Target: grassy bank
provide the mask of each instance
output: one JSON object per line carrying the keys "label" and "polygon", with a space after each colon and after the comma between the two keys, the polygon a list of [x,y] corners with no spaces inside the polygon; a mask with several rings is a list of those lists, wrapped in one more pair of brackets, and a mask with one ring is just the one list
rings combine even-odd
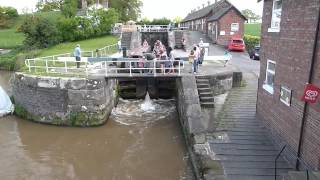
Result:
{"label": "grassy bank", "polygon": [[[25,38],[23,33],[21,33],[17,32],[18,29],[23,22],[25,18],[26,15],[20,15],[20,16],[10,21],[10,25],[8,29],[0,29],[0,49],[11,49],[19,47],[22,45]],[[48,18],[53,20],[57,20],[62,16],[60,12],[40,12],[38,13],[34,13],[34,16],[40,16]]]}
{"label": "grassy bank", "polygon": [[63,43],[57,45],[46,49],[41,50],[37,57],[46,56],[57,55],[59,54],[72,53],[77,44],[80,44],[82,52],[83,51],[93,51],[100,48],[117,43],[117,37],[113,36],[104,36],[102,37],[85,40],[73,42]]}
{"label": "grassy bank", "polygon": [[258,24],[245,24],[245,35],[258,36],[260,37],[261,33],[261,23],[256,23]]}
{"label": "grassy bank", "polygon": [[22,45],[24,39],[24,35],[21,33],[16,32],[16,29],[14,28],[10,28],[12,29],[8,29],[0,30],[0,49],[10,49],[18,47]]}

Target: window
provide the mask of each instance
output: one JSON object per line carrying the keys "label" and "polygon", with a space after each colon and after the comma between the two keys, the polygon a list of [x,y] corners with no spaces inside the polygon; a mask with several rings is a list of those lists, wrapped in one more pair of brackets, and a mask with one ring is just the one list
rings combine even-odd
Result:
{"label": "window", "polygon": [[291,106],[291,103],[292,91],[288,88],[284,86],[282,86],[280,92],[280,101],[286,105],[289,106]]}
{"label": "window", "polygon": [[271,94],[275,93],[274,92],[274,84],[275,76],[276,62],[269,60],[267,62],[266,77],[263,87],[265,90]]}
{"label": "window", "polygon": [[282,11],[282,0],[273,0],[273,6],[272,13],[271,26],[268,30],[268,32],[279,32],[280,30],[281,15]]}
{"label": "window", "polygon": [[231,26],[231,30],[232,32],[236,32],[239,31],[239,23],[232,23]]}

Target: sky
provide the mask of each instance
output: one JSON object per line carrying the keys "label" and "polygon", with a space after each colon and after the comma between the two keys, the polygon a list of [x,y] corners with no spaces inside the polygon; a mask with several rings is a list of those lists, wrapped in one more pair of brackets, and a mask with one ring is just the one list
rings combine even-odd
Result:
{"label": "sky", "polygon": [[[207,5],[208,0],[142,0],[143,4],[141,18],[146,17],[149,19],[166,17],[172,19],[178,17],[184,18],[192,9],[197,9],[198,7],[202,7],[202,3],[203,4]],[[14,7],[18,9],[19,13],[23,12],[23,9],[29,9],[29,13],[33,9],[35,9],[35,6],[38,0],[0,0],[0,6],[9,6]],[[228,0],[240,10],[246,9],[250,9],[257,14],[261,16],[262,14],[263,2],[257,3],[257,0]],[[210,0],[211,3],[214,3],[214,0]]]}

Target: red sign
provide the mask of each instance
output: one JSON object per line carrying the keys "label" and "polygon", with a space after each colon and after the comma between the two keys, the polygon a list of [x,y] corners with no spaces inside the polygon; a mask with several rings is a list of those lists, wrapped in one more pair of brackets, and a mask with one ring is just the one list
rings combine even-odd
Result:
{"label": "red sign", "polygon": [[320,88],[317,87],[311,84],[308,84],[306,88],[303,96],[301,100],[307,102],[312,103],[316,103],[318,96],[319,98],[320,92]]}

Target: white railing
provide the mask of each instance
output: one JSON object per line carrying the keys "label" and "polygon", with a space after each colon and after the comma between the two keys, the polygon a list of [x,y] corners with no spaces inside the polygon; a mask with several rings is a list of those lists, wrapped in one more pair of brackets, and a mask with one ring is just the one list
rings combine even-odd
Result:
{"label": "white railing", "polygon": [[[184,68],[184,62],[179,60],[173,60],[175,61],[167,60],[144,60],[135,58],[131,58],[131,60],[119,61],[105,61],[101,62],[100,69],[103,69],[106,77],[111,76],[126,75],[126,74],[130,76],[130,77],[137,76],[166,76],[164,75],[171,76],[180,76],[182,71]],[[120,67],[123,66],[125,67]]]}
{"label": "white railing", "polygon": [[[66,70],[71,69],[67,67],[68,63],[73,62],[75,62],[75,58],[74,58],[72,53],[64,53],[66,54],[61,54],[57,55],[42,57],[30,59],[25,59],[25,64],[28,68],[31,73],[33,69],[35,73],[36,71],[37,73],[37,69],[45,69],[48,74],[50,70],[55,69],[61,69],[61,63],[63,63],[65,67],[63,68]],[[86,62],[86,58],[89,57],[98,57],[111,55],[113,53],[118,51],[118,47],[117,43],[112,45],[106,46],[102,48],[98,49],[94,51],[82,51],[81,54],[82,58],[82,62]],[[58,62],[59,67],[55,66]]]}
{"label": "white railing", "polygon": [[[78,69],[76,65],[77,61],[72,57],[61,57],[57,60],[47,59],[27,59],[26,64],[30,71],[30,73],[33,69],[36,73],[37,71],[42,72],[60,74],[87,75],[102,76],[123,76],[123,75],[132,77],[137,76],[145,75],[152,76],[166,75],[170,72],[169,76],[180,76],[182,71],[184,68],[184,62],[180,60],[147,60],[136,58],[121,58],[120,61],[115,58],[97,58],[93,60],[89,58],[81,58],[81,65]],[[167,66],[170,65],[170,67]]]}
{"label": "white railing", "polygon": [[141,25],[143,26],[139,26],[138,29],[139,32],[168,32],[170,30],[170,26],[166,25]]}

